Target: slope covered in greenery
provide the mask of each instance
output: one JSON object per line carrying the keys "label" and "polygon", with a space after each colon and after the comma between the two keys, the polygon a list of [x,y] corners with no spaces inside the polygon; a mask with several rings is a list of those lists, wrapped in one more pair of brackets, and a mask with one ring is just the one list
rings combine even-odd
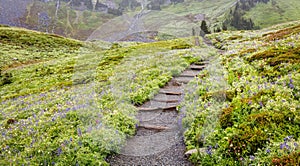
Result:
{"label": "slope covered in greenery", "polygon": [[150,43],[135,43],[125,42],[112,44],[103,42],[85,43],[57,36],[21,29],[5,27],[1,27],[0,50],[1,63],[0,108],[0,144],[1,148],[0,155],[0,165],[20,165],[24,164],[37,165],[48,165],[52,164],[63,165],[94,165],[105,164],[104,158],[107,154],[118,151],[125,140],[126,136],[134,134],[137,121],[134,116],[137,109],[132,104],[138,105],[152,97],[173,75],[177,75],[191,63],[200,59],[202,55],[209,54],[208,49],[200,55],[196,49],[190,49],[193,45],[190,39],[179,39]]}
{"label": "slope covered in greenery", "polygon": [[201,165],[299,165],[300,144],[300,73],[300,67],[299,63],[300,57],[299,28],[300,24],[299,21],[280,25],[259,31],[226,31],[221,33],[211,34],[209,37],[217,48],[224,50],[224,52],[214,59],[211,63],[199,78],[189,85],[195,89],[185,97],[185,101],[181,106],[186,109],[186,116],[184,120],[184,124],[187,129],[185,133],[185,140],[188,149],[197,149],[197,153],[195,153],[189,158],[195,163]]}
{"label": "slope covered in greenery", "polygon": [[263,3],[257,4],[256,6],[246,13],[244,17],[250,19],[250,18],[253,20],[254,24],[261,28],[264,28],[281,23],[298,20],[299,19],[300,11],[300,6],[298,1],[296,0],[285,1],[283,0],[272,0],[265,4]]}
{"label": "slope covered in greenery", "polygon": [[241,0],[236,3],[233,7],[224,12],[226,13],[224,18],[223,23],[228,29],[231,28],[242,30],[260,29],[272,26],[280,23],[284,23],[292,21],[298,20],[299,12],[299,5],[298,1],[294,0],[289,1],[277,0]]}

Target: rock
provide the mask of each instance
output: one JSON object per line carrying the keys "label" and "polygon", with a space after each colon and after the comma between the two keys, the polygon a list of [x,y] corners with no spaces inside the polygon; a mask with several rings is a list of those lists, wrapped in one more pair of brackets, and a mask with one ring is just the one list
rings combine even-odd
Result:
{"label": "rock", "polygon": [[187,156],[189,156],[193,154],[198,152],[198,150],[197,149],[193,149],[188,151],[184,154]]}

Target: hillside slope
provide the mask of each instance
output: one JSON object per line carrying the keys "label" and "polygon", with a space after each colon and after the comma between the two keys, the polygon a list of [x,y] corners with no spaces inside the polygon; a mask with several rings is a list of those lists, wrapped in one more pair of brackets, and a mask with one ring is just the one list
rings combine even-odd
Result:
{"label": "hillside slope", "polygon": [[[75,1],[71,1],[65,0],[58,3],[54,0],[47,1],[35,0],[28,0],[23,2],[19,1],[0,2],[0,23],[15,26],[25,27],[30,29],[53,33],[82,40],[85,40],[91,36],[95,30],[101,28],[104,24],[117,19],[121,20],[120,23],[127,22],[131,22],[136,19],[139,11],[143,8],[146,12],[153,11],[154,16],[141,21],[146,30],[148,27],[147,22],[154,22],[160,23],[156,18],[161,18],[170,22],[175,25],[177,20],[173,18],[181,17],[183,19],[188,19],[197,26],[200,27],[201,21],[206,20],[211,31],[215,32],[224,29],[256,29],[268,27],[277,24],[297,20],[300,14],[298,9],[300,8],[298,1],[296,0],[285,1],[281,0],[244,0],[240,1],[232,0],[187,0],[183,1],[179,0],[170,1],[166,0],[130,1],[126,0],[98,1],[93,0]],[[112,28],[116,28],[129,30],[129,27],[114,27],[112,24]],[[11,8],[13,3],[18,9]],[[190,27],[189,34],[192,31]],[[177,33],[181,33],[179,30]]]}
{"label": "hillside slope", "polygon": [[38,165],[42,164],[47,165],[51,164],[64,165],[106,165],[104,159],[109,153],[118,152],[126,137],[134,134],[137,121],[134,116],[137,111],[133,105],[139,105],[147,100],[157,93],[160,87],[170,80],[173,75],[177,75],[191,63],[200,59],[210,52],[206,49],[202,55],[194,52],[198,49],[190,49],[193,45],[191,39],[179,39],[150,43],[120,42],[122,43],[89,42],[85,43],[57,36],[16,28],[0,27],[0,35],[2,67],[0,78],[1,82],[0,87],[0,131],[2,135],[0,139],[0,165],[18,165],[23,164]]}
{"label": "hillside slope", "polygon": [[298,20],[300,13],[299,11],[300,5],[297,0],[286,1],[280,0],[241,0],[233,6],[230,10],[226,11],[225,18],[222,23],[228,28],[232,28],[240,30],[259,29],[269,27],[281,23]]}
{"label": "hillside slope", "polygon": [[300,21],[288,23],[257,31],[227,31],[209,35],[209,37],[217,48],[224,50],[224,53],[219,56],[202,72],[203,78],[194,81],[191,86],[195,87],[195,91],[186,96],[184,105],[183,103],[181,108],[186,108],[186,116],[184,120],[184,126],[188,129],[185,133],[185,140],[188,149],[196,151],[190,158],[196,165],[299,165],[300,144],[300,118],[299,114],[300,110],[300,56],[299,52],[300,46],[299,38],[300,26]]}
{"label": "hillside slope", "polygon": [[259,4],[254,8],[249,11],[245,13],[245,18],[250,18],[253,20],[254,24],[262,28],[270,27],[270,26],[291,21],[295,21],[299,19],[300,13],[300,5],[298,1],[296,0],[285,1],[281,0],[274,0],[269,2],[266,4],[262,4],[264,3]]}

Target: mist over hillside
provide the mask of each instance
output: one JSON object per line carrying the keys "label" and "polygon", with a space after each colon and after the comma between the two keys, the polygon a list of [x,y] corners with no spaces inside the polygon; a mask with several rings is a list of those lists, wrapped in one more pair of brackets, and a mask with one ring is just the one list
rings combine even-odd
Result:
{"label": "mist over hillside", "polygon": [[[290,21],[297,20],[299,13],[300,4],[293,0],[287,2],[280,0],[188,0],[21,0],[0,0],[0,24],[23,27],[49,33],[53,33],[82,40],[86,40],[94,31],[109,21],[115,18],[125,16],[121,19],[128,19],[132,18],[139,13],[148,11],[154,11],[157,13],[156,17],[163,17],[159,14],[166,11],[170,15],[175,15],[189,19],[192,22],[200,26],[202,19],[208,23],[209,30],[213,32],[230,29],[247,30],[264,28],[276,24]],[[189,31],[192,33],[192,26]],[[152,18],[147,18],[144,22]]]}

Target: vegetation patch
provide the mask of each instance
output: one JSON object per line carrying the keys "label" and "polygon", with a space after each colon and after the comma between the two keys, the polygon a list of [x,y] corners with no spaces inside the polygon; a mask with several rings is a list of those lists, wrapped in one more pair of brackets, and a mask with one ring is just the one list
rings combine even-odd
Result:
{"label": "vegetation patch", "polygon": [[[139,43],[133,44],[124,42],[116,44],[108,43],[104,46],[98,43],[85,43],[52,35],[43,34],[23,29],[3,28],[0,48],[2,67],[0,78],[0,131],[2,135],[0,139],[0,165],[16,164],[47,165],[107,165],[104,159],[108,154],[119,151],[128,136],[134,134],[137,121],[135,117],[136,109],[133,105],[138,105],[150,99],[173,75],[177,75],[190,64],[201,59],[201,54],[194,56],[192,50],[186,47],[190,43],[190,39],[179,39],[150,43]],[[4,34],[10,38],[3,38]],[[21,37],[25,38],[20,40],[16,39]]]}
{"label": "vegetation patch", "polygon": [[[188,150],[193,149],[197,149],[197,153],[192,154],[190,158],[192,162],[198,165],[290,165],[300,165],[298,155],[300,150],[298,145],[300,135],[299,97],[300,93],[299,82],[299,43],[296,39],[300,36],[298,33],[294,34],[289,32],[276,39],[276,41],[271,40],[267,42],[264,37],[258,37],[263,33],[259,31],[255,31],[256,35],[250,31],[238,31],[236,32],[226,32],[209,35],[218,47],[221,44],[223,48],[227,50],[221,57],[216,57],[203,73],[205,77],[190,83],[194,91],[186,96],[182,106],[186,107],[186,116],[183,121],[187,129],[185,133],[185,140]],[[293,25],[282,30],[283,33],[290,28],[293,29],[298,26]],[[234,40],[227,40],[237,35],[242,36],[238,39]],[[276,29],[278,33],[281,29]]]}

